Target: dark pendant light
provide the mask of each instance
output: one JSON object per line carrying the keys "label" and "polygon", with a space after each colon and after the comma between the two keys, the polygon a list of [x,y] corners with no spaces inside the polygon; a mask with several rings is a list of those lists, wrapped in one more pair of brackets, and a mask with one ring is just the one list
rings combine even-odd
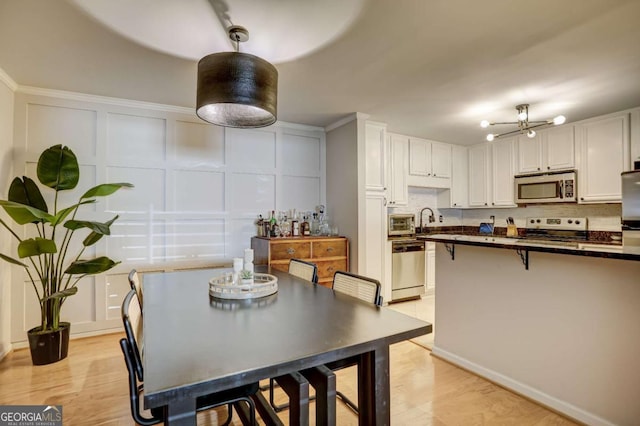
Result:
{"label": "dark pendant light", "polygon": [[229,28],[229,36],[236,44],[236,52],[225,52],[208,55],[201,59],[198,64],[196,114],[202,119],[210,123],[226,127],[247,128],[263,127],[273,124],[277,118],[277,86],[278,74],[276,68],[265,60],[253,55],[239,52],[239,43],[249,39],[248,31],[244,28],[239,26],[233,26]]}

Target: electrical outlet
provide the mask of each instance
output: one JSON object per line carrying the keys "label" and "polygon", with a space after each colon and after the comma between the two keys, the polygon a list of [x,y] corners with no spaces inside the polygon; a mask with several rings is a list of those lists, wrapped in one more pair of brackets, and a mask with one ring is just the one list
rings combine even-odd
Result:
{"label": "electrical outlet", "polygon": [[441,215],[439,215],[439,222],[442,223],[443,221],[443,216]]}

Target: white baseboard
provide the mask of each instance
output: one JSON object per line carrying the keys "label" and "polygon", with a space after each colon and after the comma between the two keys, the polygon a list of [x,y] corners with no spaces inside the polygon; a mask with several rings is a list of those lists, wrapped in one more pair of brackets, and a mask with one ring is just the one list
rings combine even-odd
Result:
{"label": "white baseboard", "polygon": [[441,349],[434,345],[431,354],[469,371],[475,374],[536,402],[542,405],[588,425],[597,426],[615,426],[615,424],[594,414],[573,405],[567,402],[554,397],[495,371],[484,367],[445,350]]}
{"label": "white baseboard", "polygon": [[[121,325],[120,327],[90,331],[87,332],[73,333],[70,336],[70,340],[74,340],[83,338],[96,336],[108,334],[120,333],[124,333],[124,330]],[[29,344],[27,339],[23,341],[12,342],[13,349],[19,349],[28,348]]]}
{"label": "white baseboard", "polygon": [[0,352],[0,362],[10,353],[13,351],[13,347],[10,343],[8,346],[2,348],[2,349]]}

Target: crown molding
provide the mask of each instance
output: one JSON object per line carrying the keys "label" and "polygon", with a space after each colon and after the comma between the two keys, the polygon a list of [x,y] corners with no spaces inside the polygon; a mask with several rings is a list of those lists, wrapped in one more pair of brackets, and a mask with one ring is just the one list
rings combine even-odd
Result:
{"label": "crown molding", "polygon": [[340,127],[352,121],[358,120],[358,119],[362,120],[366,120],[371,116],[360,112],[356,112],[351,114],[350,114],[343,118],[333,123],[328,125],[324,129],[326,133]]}
{"label": "crown molding", "polygon": [[87,102],[92,102],[132,108],[136,108],[184,114],[195,116],[195,109],[164,104],[110,97],[51,89],[41,88],[29,86],[18,86],[17,93],[39,96],[52,97],[76,101]]}
{"label": "crown molding", "polygon": [[10,89],[14,92],[18,89],[18,85],[1,67],[0,69],[0,82],[2,82]]}

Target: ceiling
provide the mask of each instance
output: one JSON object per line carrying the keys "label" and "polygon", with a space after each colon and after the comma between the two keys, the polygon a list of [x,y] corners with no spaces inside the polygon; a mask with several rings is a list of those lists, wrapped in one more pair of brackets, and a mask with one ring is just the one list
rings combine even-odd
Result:
{"label": "ceiling", "polygon": [[545,120],[561,113],[571,122],[640,105],[640,0],[322,0],[128,0],[1,0],[0,5],[0,66],[17,84],[190,107],[194,108],[197,60],[206,54],[233,49],[224,29],[230,23],[247,26],[251,39],[239,49],[273,61],[279,72],[278,120],[325,127],[356,111],[369,114],[372,120],[386,122],[390,131],[452,143],[471,144],[483,142],[486,131],[479,126],[480,120],[515,121],[517,103],[530,103],[530,120]]}

